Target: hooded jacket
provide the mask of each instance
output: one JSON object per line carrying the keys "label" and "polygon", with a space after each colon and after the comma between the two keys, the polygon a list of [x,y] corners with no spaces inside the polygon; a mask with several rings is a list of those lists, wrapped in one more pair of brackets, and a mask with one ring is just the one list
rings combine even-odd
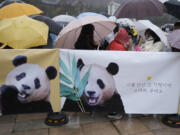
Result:
{"label": "hooded jacket", "polygon": [[127,31],[125,29],[121,29],[118,33],[115,38],[110,44],[108,49],[111,50],[128,51],[127,50],[124,46],[124,44],[128,42],[130,38],[129,37]]}

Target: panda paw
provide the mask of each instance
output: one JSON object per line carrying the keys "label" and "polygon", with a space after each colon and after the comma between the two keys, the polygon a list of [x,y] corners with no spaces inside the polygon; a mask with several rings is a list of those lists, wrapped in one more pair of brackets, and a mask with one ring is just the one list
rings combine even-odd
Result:
{"label": "panda paw", "polygon": [[14,94],[19,92],[18,91],[16,87],[11,85],[2,85],[0,88],[1,94],[3,95],[7,93],[12,94],[10,93]]}

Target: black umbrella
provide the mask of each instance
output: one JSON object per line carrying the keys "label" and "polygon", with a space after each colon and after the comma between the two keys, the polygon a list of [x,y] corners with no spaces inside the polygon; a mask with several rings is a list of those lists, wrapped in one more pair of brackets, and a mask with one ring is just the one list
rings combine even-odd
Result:
{"label": "black umbrella", "polygon": [[123,2],[119,7],[114,14],[117,18],[135,18],[139,19],[150,16],[159,16],[166,12],[166,9],[163,3],[162,3],[158,0],[127,0]]}
{"label": "black umbrella", "polygon": [[[15,2],[14,0],[4,0],[4,1],[0,3],[0,8],[4,7],[5,6]],[[16,0],[17,3],[24,3],[24,2],[20,0]]]}
{"label": "black umbrella", "polygon": [[57,35],[58,35],[61,30],[63,27],[62,27],[54,21],[49,17],[41,15],[31,15],[30,17],[36,20],[42,21],[42,22],[46,23],[49,27],[49,32],[54,34]]}
{"label": "black umbrella", "polygon": [[168,11],[168,13],[177,18],[180,19],[180,1],[176,0],[170,0],[164,3],[164,4],[166,7]]}

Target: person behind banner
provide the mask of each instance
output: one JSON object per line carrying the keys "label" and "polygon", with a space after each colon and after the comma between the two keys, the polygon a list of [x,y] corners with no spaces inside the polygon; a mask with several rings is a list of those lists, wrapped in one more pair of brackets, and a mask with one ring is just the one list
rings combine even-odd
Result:
{"label": "person behind banner", "polygon": [[99,41],[101,42],[101,46],[100,49],[102,50],[106,50],[109,45],[114,39],[118,32],[120,27],[118,23],[116,23],[115,22],[116,26],[113,30],[113,32],[112,32],[106,36],[103,40]]}
{"label": "person behind banner", "polygon": [[126,51],[127,51],[130,46],[130,36],[129,38],[128,33],[125,29],[121,29],[118,33],[115,38],[110,44],[107,48],[109,50]]}
{"label": "person behind banner", "polygon": [[141,51],[146,51],[159,52],[163,51],[164,47],[162,42],[161,42],[160,38],[155,32],[150,29],[146,29],[145,34],[146,39],[146,43],[141,45]]}
{"label": "person behind banner", "polygon": [[100,45],[100,43],[99,42],[94,40],[94,31],[95,29],[93,25],[92,24],[88,24],[83,26],[80,34],[78,39],[75,44],[75,49],[79,49],[90,50],[96,50]]}
{"label": "person behind banner", "polygon": [[[177,21],[174,25],[173,33],[175,31],[179,31],[180,29],[180,21]],[[172,51],[173,52],[180,52],[180,49],[176,48],[171,45]],[[177,36],[180,38],[178,34]],[[180,45],[179,44],[179,46],[180,46]]]}

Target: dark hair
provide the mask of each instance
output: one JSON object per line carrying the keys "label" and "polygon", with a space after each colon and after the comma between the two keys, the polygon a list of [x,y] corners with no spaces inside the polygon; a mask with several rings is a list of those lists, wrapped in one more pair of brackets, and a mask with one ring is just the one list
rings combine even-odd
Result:
{"label": "dark hair", "polygon": [[155,43],[159,41],[160,41],[160,39],[158,35],[153,31],[150,29],[146,29],[145,34],[147,34],[151,36],[152,36],[152,37],[154,41],[153,43]]}
{"label": "dark hair", "polygon": [[119,31],[119,25],[120,24],[116,23],[115,22],[116,26],[113,31],[114,35],[115,34]]}
{"label": "dark hair", "polygon": [[177,21],[174,25],[174,29],[180,29],[180,21]]}
{"label": "dark hair", "polygon": [[82,25],[82,29],[78,39],[75,44],[75,49],[96,49],[96,46],[94,44],[94,26],[92,24],[88,24],[83,26]]}

